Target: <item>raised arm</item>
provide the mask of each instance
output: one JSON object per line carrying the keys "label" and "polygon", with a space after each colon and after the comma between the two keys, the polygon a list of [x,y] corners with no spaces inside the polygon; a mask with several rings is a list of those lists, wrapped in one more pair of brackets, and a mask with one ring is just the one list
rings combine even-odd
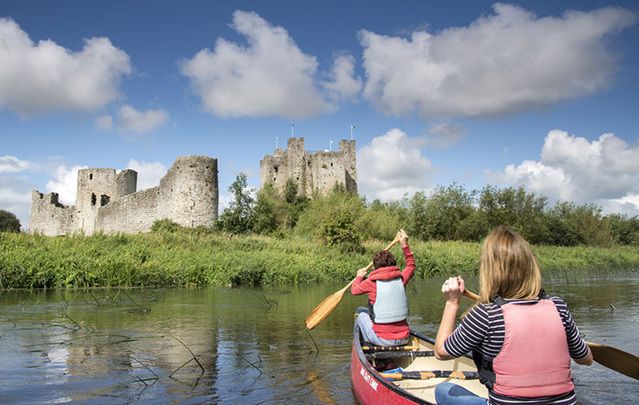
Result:
{"label": "raised arm", "polygon": [[408,244],[408,236],[402,228],[397,234],[396,238],[400,240],[406,264],[406,265],[402,271],[402,278],[405,286],[411,278],[416,268],[414,256]]}

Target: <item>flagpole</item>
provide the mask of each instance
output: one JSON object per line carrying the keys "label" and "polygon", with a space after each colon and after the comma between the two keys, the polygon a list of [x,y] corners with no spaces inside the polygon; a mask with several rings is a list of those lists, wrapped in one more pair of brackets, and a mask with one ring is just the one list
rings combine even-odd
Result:
{"label": "flagpole", "polygon": [[294,122],[291,122],[291,137],[295,137],[294,132]]}
{"label": "flagpole", "polygon": [[351,124],[350,129],[350,139],[352,142],[353,138],[353,130],[355,127],[356,126]]}

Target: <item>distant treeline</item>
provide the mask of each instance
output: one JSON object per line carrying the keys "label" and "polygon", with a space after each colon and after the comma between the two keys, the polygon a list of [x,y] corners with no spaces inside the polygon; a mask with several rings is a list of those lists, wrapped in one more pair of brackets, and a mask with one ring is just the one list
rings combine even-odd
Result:
{"label": "distant treeline", "polygon": [[297,184],[289,180],[283,193],[279,193],[269,184],[263,187],[254,199],[247,189],[246,176],[240,173],[229,189],[234,195],[234,201],[221,215],[219,225],[221,230],[233,233],[278,234],[294,233],[299,236],[311,237],[328,245],[335,245],[347,250],[357,250],[365,239],[391,240],[398,228],[406,229],[411,238],[423,240],[478,242],[497,225],[507,225],[516,230],[531,243],[539,245],[609,247],[615,245],[639,245],[639,218],[617,214],[603,215],[601,208],[593,204],[578,205],[570,202],[558,202],[553,205],[549,204],[547,197],[530,192],[523,188],[485,186],[482,190],[467,191],[459,184],[437,187],[430,195],[420,191],[395,202],[367,201],[358,195],[350,194],[338,187],[327,196],[315,196],[312,200],[297,195]]}

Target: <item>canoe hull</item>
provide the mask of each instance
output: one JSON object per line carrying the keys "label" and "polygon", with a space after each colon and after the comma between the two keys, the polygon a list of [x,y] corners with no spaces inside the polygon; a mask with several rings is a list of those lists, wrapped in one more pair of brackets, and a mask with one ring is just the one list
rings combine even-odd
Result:
{"label": "canoe hull", "polygon": [[430,403],[407,398],[391,388],[387,382],[377,376],[378,375],[367,362],[361,362],[357,352],[357,348],[354,343],[352,352],[351,363],[351,375],[353,390],[358,401],[362,404],[370,405],[379,404],[392,404],[405,405],[412,404],[426,404]]}

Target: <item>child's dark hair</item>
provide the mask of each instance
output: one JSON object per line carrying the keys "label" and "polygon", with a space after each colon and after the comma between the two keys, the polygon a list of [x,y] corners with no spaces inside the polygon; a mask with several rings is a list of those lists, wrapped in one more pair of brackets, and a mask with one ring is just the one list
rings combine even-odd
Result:
{"label": "child's dark hair", "polygon": [[383,250],[378,252],[374,255],[373,260],[374,269],[383,267],[396,266],[396,260],[394,256],[387,250]]}

